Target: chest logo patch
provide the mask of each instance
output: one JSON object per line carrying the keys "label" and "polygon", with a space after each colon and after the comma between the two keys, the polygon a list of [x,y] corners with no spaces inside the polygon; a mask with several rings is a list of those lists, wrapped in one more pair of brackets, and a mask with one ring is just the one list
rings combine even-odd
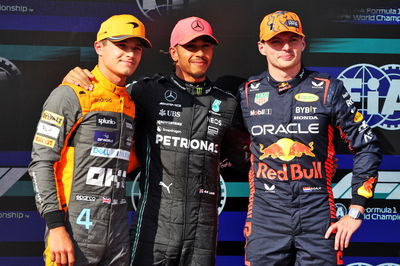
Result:
{"label": "chest logo patch", "polygon": [[316,95],[311,93],[299,93],[294,96],[297,101],[304,102],[314,102],[318,100],[320,98]]}
{"label": "chest logo patch", "polygon": [[171,90],[167,90],[164,94],[165,99],[169,102],[173,102],[176,101],[177,97],[177,93]]}
{"label": "chest logo patch", "polygon": [[212,104],[212,111],[217,112],[221,111],[220,110],[220,106],[221,102],[222,101],[215,99],[213,103]]}
{"label": "chest logo patch", "polygon": [[259,93],[255,94],[255,98],[254,101],[257,105],[261,106],[267,102],[268,102],[269,98],[269,92],[265,92],[263,93]]}

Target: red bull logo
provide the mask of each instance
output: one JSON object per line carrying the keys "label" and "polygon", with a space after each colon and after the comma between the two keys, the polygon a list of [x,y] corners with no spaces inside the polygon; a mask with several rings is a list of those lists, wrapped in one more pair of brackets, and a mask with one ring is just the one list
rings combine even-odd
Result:
{"label": "red bull logo", "polygon": [[375,186],[377,182],[377,177],[372,177],[363,183],[363,185],[359,187],[357,191],[358,195],[360,195],[366,198],[371,198],[373,195],[373,191]]}
{"label": "red bull logo", "polygon": [[265,148],[263,144],[260,144],[260,150],[263,154],[258,158],[261,160],[270,157],[274,159],[278,158],[284,161],[290,161],[296,157],[301,157],[304,155],[315,157],[315,154],[312,152],[314,148],[313,145],[315,143],[311,142],[308,145],[308,146],[301,143],[288,138],[283,138]]}
{"label": "red bull logo", "polygon": [[279,92],[290,89],[292,86],[287,82],[283,82],[278,85],[278,90]]}
{"label": "red bull logo", "polygon": [[259,178],[263,178],[273,180],[278,179],[282,181],[293,180],[297,180],[305,178],[308,179],[319,179],[323,177],[322,172],[322,162],[312,162],[312,168],[306,168],[299,164],[282,164],[281,169],[275,169],[271,168],[267,163],[259,162],[257,166],[256,177]]}

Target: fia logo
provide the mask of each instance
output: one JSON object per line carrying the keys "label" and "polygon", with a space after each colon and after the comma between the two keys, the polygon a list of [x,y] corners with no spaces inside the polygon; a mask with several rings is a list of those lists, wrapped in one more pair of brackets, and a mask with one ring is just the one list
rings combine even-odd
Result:
{"label": "fia logo", "polygon": [[359,109],[370,127],[379,127],[388,130],[396,130],[400,129],[400,104],[399,100],[400,94],[400,65],[396,64],[390,64],[379,67],[369,64],[362,63],[350,66],[344,70],[338,75],[338,79],[342,80],[345,87],[354,101],[363,107]]}

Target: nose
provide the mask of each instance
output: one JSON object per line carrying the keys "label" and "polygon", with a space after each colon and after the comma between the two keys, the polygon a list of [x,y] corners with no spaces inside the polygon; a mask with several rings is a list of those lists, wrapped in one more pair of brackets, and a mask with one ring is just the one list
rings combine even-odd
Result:
{"label": "nose", "polygon": [[135,50],[133,49],[129,49],[126,51],[126,55],[129,57],[133,57],[135,53]]}
{"label": "nose", "polygon": [[283,50],[287,50],[290,49],[290,43],[288,42],[284,42],[282,48]]}
{"label": "nose", "polygon": [[196,56],[200,56],[204,55],[204,53],[203,48],[200,47],[195,50],[195,54]]}

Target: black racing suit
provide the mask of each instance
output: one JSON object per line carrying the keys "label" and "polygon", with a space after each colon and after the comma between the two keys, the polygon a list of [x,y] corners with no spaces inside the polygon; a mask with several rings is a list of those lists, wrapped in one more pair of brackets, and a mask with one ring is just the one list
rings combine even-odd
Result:
{"label": "black racing suit", "polygon": [[246,126],[251,135],[252,166],[249,174],[250,194],[247,218],[244,233],[247,240],[246,247],[246,265],[334,265],[341,263],[341,255],[334,250],[334,236],[324,240],[324,235],[329,226],[337,220],[334,200],[331,184],[333,174],[335,149],[333,145],[334,127],[338,128],[342,137],[354,153],[354,162],[351,204],[365,206],[368,199],[372,197],[377,178],[377,172],[381,157],[376,138],[357,109],[341,81],[332,78],[327,75],[302,69],[295,78],[287,82],[276,82],[265,72],[259,76],[251,77],[241,90],[241,106]]}
{"label": "black racing suit", "polygon": [[187,83],[173,75],[169,76],[156,75],[151,78],[146,78],[134,84],[131,93],[137,109],[137,120],[135,137],[137,155],[142,168],[140,180],[141,195],[132,230],[133,236],[132,264],[145,266],[152,265],[202,265],[206,266],[215,265],[218,216],[217,212],[219,191],[219,159],[222,139],[230,126],[238,103],[234,96],[217,88],[207,80],[200,84]]}
{"label": "black racing suit", "polygon": [[[125,182],[129,166],[134,167],[133,137],[134,129],[135,106],[125,88],[111,83],[96,67],[92,72],[97,81],[94,85],[95,89],[91,92],[70,84],[62,84],[52,92],[45,103],[33,142],[32,161],[29,166],[29,173],[33,180],[36,203],[40,214],[44,217],[48,229],[65,226],[74,244],[75,256],[75,265],[129,265],[130,248]],[[48,230],[46,230],[46,249],[43,256],[47,265],[51,265],[48,243]]]}

